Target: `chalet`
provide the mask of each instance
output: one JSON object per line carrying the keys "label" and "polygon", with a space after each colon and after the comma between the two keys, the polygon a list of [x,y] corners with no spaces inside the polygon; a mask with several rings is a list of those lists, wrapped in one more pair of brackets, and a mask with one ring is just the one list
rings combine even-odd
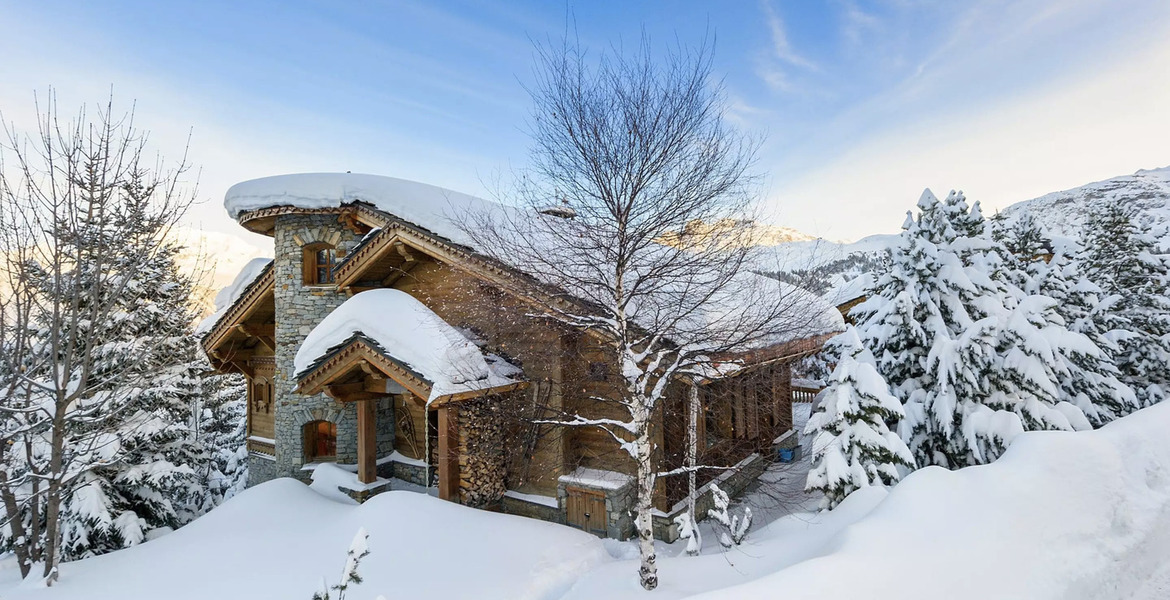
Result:
{"label": "chalet", "polygon": [[[244,374],[248,390],[247,443],[251,485],[278,477],[305,478],[314,467],[331,462],[354,473],[349,489],[357,497],[399,486],[422,488],[450,501],[565,523],[619,539],[632,534],[633,464],[612,437],[597,429],[554,426],[540,420],[569,412],[597,418],[621,415],[597,400],[619,383],[604,341],[539,314],[550,293],[529,275],[477,253],[474,239],[453,224],[448,215],[497,206],[483,200],[420,183],[359,174],[299,174],[248,181],[230,188],[224,203],[243,228],[274,238],[274,259],[253,261],[217,299],[217,312],[201,324],[202,346],[217,371]],[[727,360],[736,367],[700,383],[699,452],[703,464],[740,465],[739,470],[705,472],[701,483],[716,475],[734,492],[760,473],[775,452],[773,443],[791,430],[790,363],[819,349],[825,339],[842,327],[839,313],[810,295],[817,316],[786,339]],[[685,450],[689,382],[673,382],[655,423],[660,471],[681,467]],[[656,490],[657,536],[676,537],[670,522],[686,492],[686,477],[664,477]],[[575,302],[562,294],[556,302]]]}

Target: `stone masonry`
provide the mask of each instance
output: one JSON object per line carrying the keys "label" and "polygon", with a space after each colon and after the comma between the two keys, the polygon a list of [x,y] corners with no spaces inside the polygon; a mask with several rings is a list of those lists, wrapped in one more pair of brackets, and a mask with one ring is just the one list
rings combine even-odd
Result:
{"label": "stone masonry", "polygon": [[[361,239],[339,222],[336,215],[302,215],[279,215],[274,234],[274,253],[276,337],[274,390],[275,410],[275,462],[273,466],[257,465],[270,477],[299,476],[304,461],[303,426],[311,421],[324,420],[337,424],[337,461],[343,463],[356,463],[356,408],[333,400],[324,395],[304,396],[294,393],[296,382],[293,360],[303,340],[320,321],[346,299],[346,295],[329,286],[306,286],[303,282],[303,246],[323,241],[334,246],[339,257],[344,256]],[[379,400],[377,409],[379,424],[379,456],[393,450],[392,402]],[[250,484],[260,483],[260,478],[250,478]]]}

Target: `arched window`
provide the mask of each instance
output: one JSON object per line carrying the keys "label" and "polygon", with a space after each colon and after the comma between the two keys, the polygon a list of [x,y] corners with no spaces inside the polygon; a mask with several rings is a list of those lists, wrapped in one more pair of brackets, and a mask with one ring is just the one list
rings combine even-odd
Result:
{"label": "arched window", "polygon": [[336,460],[336,424],[324,420],[305,423],[303,430],[305,457],[305,462],[323,462]]}
{"label": "arched window", "polygon": [[303,280],[305,285],[328,285],[333,283],[332,269],[336,261],[337,256],[336,249],[331,245],[324,243],[313,243],[303,246]]}

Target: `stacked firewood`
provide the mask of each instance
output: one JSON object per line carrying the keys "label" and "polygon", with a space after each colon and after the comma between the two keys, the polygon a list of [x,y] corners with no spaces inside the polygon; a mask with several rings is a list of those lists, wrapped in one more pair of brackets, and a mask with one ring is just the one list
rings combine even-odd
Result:
{"label": "stacked firewood", "polygon": [[505,492],[505,458],[503,416],[499,413],[502,409],[497,398],[481,398],[459,404],[459,447],[460,451],[459,466],[461,501],[469,506],[484,506],[499,500]]}

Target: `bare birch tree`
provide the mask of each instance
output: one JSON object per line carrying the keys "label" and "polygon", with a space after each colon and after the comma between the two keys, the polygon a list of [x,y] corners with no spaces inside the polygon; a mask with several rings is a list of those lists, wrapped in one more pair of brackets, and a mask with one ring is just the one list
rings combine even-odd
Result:
{"label": "bare birch tree", "polygon": [[111,340],[111,333],[127,326],[127,307],[152,292],[135,286],[135,271],[168,248],[167,235],[191,203],[195,186],[186,186],[187,158],[169,165],[146,154],[147,135],[135,126],[133,112],[116,114],[112,99],[88,112],[84,107],[73,118],[60,118],[53,91],[37,109],[37,131],[25,136],[6,123],[5,163],[0,165],[0,383],[0,501],[0,541],[14,552],[24,577],[40,566],[48,584],[55,582],[63,552],[63,507],[71,501],[89,472],[119,462],[123,446],[136,434],[135,427],[152,427],[150,419],[132,419],[135,399],[158,373],[140,363],[153,349]]}
{"label": "bare birch tree", "polygon": [[[597,333],[605,342],[620,379],[614,397],[594,398],[620,407],[623,418],[594,418],[587,414],[569,414],[556,422],[564,426],[596,427],[608,433],[636,465],[636,529],[641,556],[640,582],[647,590],[657,587],[658,579],[653,539],[652,499],[657,477],[651,421],[670,383],[711,376],[734,366],[733,355],[789,338],[808,325],[807,295],[749,272],[757,179],[752,172],[758,143],[724,124],[725,101],[720,84],[712,80],[710,48],[678,49],[657,61],[646,39],[632,53],[614,49],[593,59],[574,41],[538,47],[531,127],[533,146],[530,167],[518,175],[514,192],[501,200],[514,208],[461,216],[464,227],[486,254],[531,273],[553,291],[544,310],[566,324]],[[681,476],[701,467],[691,464],[668,474]],[[570,303],[560,303],[558,293],[573,297]]]}

